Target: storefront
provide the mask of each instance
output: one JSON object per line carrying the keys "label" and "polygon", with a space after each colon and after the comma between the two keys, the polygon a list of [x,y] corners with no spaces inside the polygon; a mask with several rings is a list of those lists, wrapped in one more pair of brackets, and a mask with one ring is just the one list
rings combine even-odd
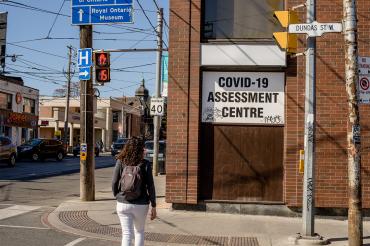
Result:
{"label": "storefront", "polygon": [[0,124],[2,129],[1,131],[4,136],[7,136],[13,139],[18,139],[20,135],[21,139],[20,142],[26,141],[37,136],[37,128],[38,116],[27,113],[18,113],[3,109],[0,109]]}
{"label": "storefront", "polygon": [[[305,56],[291,57],[275,44],[272,33],[281,30],[273,16],[273,11],[291,8],[297,1],[254,1],[232,0],[228,1],[198,0],[189,2],[178,0],[170,0],[170,25],[168,103],[166,174],[166,202],[174,203],[174,207],[192,207],[213,208],[226,212],[225,206],[240,213],[248,204],[254,204],[256,209],[268,206],[281,206],[295,210],[302,206],[302,192],[303,174],[299,172],[299,152],[303,147],[304,136],[305,78]],[[325,209],[333,208],[337,211],[344,211],[347,206],[347,116],[347,100],[344,75],[344,39],[342,33],[332,33],[317,39],[316,96],[317,100],[316,160],[316,207]],[[363,185],[363,208],[370,208],[370,181],[369,176],[370,162],[368,149],[370,145],[370,106],[363,103],[360,107],[361,118]],[[321,22],[341,22],[342,5],[332,5],[331,1],[319,1],[317,5],[317,19]],[[370,1],[360,0],[358,6],[359,30],[359,40],[367,40],[370,24],[367,20]],[[359,41],[359,56],[370,56],[370,43]],[[304,36],[298,41],[298,52],[305,52]],[[301,22],[305,20],[304,12],[299,12]],[[325,11],[330,5],[330,15]]]}
{"label": "storefront", "polygon": [[14,144],[19,145],[28,140],[38,136],[38,113],[39,91],[33,88],[25,86],[23,80],[18,77],[12,77],[0,75],[0,135],[6,136],[12,139]]}

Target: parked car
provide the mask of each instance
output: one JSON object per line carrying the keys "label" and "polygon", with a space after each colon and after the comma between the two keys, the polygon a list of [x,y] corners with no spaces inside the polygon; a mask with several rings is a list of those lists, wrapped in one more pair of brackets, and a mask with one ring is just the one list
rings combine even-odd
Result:
{"label": "parked car", "polygon": [[15,145],[12,142],[10,138],[1,136],[0,139],[0,159],[1,161],[5,161],[7,162],[9,166],[14,167],[16,164],[17,149]]}
{"label": "parked car", "polygon": [[116,155],[121,151],[128,140],[128,138],[120,138],[118,139],[112,144],[111,149],[111,155],[114,156]]}
{"label": "parked car", "polygon": [[[79,155],[80,155],[80,145],[76,145],[78,146],[73,147],[73,156],[76,157]],[[94,152],[96,157],[99,157],[100,153],[100,148],[96,146],[94,148]]]}
{"label": "parked car", "polygon": [[34,161],[45,160],[43,159],[50,158],[56,158],[57,161],[61,161],[65,157],[66,153],[65,147],[61,141],[53,139],[42,139],[38,138],[36,139],[32,139],[25,143],[19,146],[18,147],[18,157],[21,158],[30,158]]}
{"label": "parked car", "polygon": [[[159,145],[158,162],[158,173],[161,173],[163,174],[167,171],[165,171],[166,151],[166,142],[162,140],[163,141],[159,141]],[[145,159],[151,163],[153,163],[154,147],[154,142],[152,141],[146,141],[145,143],[144,150],[145,156],[144,154],[144,159]]]}

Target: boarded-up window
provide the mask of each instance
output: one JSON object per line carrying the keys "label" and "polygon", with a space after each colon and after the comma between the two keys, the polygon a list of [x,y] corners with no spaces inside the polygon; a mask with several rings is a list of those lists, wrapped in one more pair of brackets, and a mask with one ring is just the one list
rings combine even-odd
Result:
{"label": "boarded-up window", "polygon": [[204,0],[204,17],[203,38],[207,40],[217,39],[218,40],[240,40],[263,39],[272,39],[272,33],[281,29],[278,23],[273,17],[274,11],[283,9],[284,5],[284,0]]}

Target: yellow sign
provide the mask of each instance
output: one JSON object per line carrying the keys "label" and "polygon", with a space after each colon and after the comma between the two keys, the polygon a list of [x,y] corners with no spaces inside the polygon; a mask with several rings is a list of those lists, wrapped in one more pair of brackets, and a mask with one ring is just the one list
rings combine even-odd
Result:
{"label": "yellow sign", "polygon": [[61,132],[62,131],[58,130],[56,131],[55,131],[54,135],[57,136],[61,136]]}
{"label": "yellow sign", "polygon": [[300,154],[299,165],[299,173],[304,173],[304,150],[300,150]]}
{"label": "yellow sign", "polygon": [[80,146],[80,160],[85,161],[87,156],[87,145],[84,143],[83,142]]}

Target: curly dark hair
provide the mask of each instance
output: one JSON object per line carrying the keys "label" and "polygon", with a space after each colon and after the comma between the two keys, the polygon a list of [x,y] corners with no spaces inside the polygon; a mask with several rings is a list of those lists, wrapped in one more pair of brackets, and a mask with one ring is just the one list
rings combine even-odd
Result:
{"label": "curly dark hair", "polygon": [[121,151],[117,156],[116,159],[121,161],[124,165],[132,166],[136,166],[140,164],[142,162],[143,158],[144,146],[144,142],[141,138],[133,137],[127,141],[124,147]]}

